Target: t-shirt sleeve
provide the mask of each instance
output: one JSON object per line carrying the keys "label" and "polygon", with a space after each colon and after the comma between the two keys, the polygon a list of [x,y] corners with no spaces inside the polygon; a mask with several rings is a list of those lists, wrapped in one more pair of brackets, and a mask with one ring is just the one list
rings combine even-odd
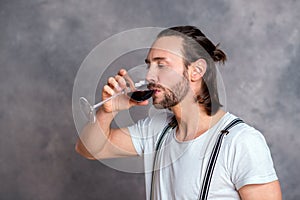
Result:
{"label": "t-shirt sleeve", "polygon": [[244,186],[250,184],[262,184],[274,181],[278,179],[274,168],[272,159],[271,154],[264,137],[260,132],[253,128],[249,131],[241,131],[235,139],[231,147],[231,153],[232,157],[231,164],[231,168],[232,180],[238,190],[239,189]]}
{"label": "t-shirt sleeve", "polygon": [[147,124],[149,124],[149,119],[147,118],[145,119],[140,120],[135,124],[133,125],[128,127],[128,129],[130,133],[132,141],[136,151],[140,156],[144,153],[145,145],[145,137],[148,130],[147,129]]}
{"label": "t-shirt sleeve", "polygon": [[131,136],[133,144],[136,150],[136,151],[140,156],[146,154],[150,153],[150,154],[154,152],[155,148],[156,141],[158,137],[163,129],[165,127],[172,117],[173,116],[162,112],[147,118],[140,120],[135,124],[131,126],[128,127],[129,132]]}

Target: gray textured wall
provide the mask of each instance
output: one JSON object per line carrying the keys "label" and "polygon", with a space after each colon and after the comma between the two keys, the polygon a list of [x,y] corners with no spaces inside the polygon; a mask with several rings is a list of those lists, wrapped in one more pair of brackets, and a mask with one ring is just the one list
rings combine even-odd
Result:
{"label": "gray textured wall", "polygon": [[263,132],[270,146],[278,174],[281,181],[284,199],[291,200],[300,200],[299,174],[300,162],[298,158],[300,138],[299,139],[300,109],[299,103],[300,95],[299,44],[300,40],[299,29],[299,18],[300,0],[254,0],[250,1],[238,0],[158,1],[134,0],[130,1],[104,0],[100,1],[92,0],[87,1],[73,0],[0,0],[0,89],[1,93],[0,122],[1,131],[0,148],[0,199],[80,200],[107,199],[144,199],[144,180],[142,174],[130,174],[114,170],[96,161],[87,161],[74,153],[74,145],[77,138],[77,133],[73,122],[71,105],[73,83],[78,69],[85,56],[100,42],[116,33],[136,27],[155,26],[163,27],[184,24],[191,24],[200,27],[215,43],[220,42],[229,59],[227,65],[221,69],[226,88],[228,110],[240,116]]}

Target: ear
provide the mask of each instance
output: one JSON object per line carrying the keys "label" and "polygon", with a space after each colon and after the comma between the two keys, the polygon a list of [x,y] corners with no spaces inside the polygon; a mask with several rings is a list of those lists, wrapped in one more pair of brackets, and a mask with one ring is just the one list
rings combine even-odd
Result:
{"label": "ear", "polygon": [[191,81],[197,81],[201,79],[204,75],[206,71],[207,67],[206,61],[203,59],[198,59],[198,60],[194,62],[190,65],[190,69],[189,67]]}

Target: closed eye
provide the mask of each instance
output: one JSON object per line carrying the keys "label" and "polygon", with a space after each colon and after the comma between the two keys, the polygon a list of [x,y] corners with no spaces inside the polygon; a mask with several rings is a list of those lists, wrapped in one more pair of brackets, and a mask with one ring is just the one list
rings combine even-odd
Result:
{"label": "closed eye", "polygon": [[158,62],[157,63],[158,68],[163,68],[168,66],[168,62],[164,61],[166,60],[162,60]]}

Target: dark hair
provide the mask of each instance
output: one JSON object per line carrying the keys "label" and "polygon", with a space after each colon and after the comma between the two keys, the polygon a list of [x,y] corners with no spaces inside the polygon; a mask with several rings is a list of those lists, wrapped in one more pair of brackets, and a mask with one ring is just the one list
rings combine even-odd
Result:
{"label": "dark hair", "polygon": [[222,105],[220,104],[217,87],[216,69],[215,62],[218,62],[224,64],[227,58],[224,52],[218,48],[220,44],[214,45],[197,27],[191,26],[179,26],[166,29],[159,33],[158,38],[166,36],[178,36],[183,38],[183,53],[185,65],[187,67],[192,63],[196,61],[201,58],[205,59],[207,66],[206,72],[203,77],[203,83],[201,87],[201,90],[197,96],[196,99],[200,104],[204,105],[205,110],[208,115],[214,115],[219,109]]}

